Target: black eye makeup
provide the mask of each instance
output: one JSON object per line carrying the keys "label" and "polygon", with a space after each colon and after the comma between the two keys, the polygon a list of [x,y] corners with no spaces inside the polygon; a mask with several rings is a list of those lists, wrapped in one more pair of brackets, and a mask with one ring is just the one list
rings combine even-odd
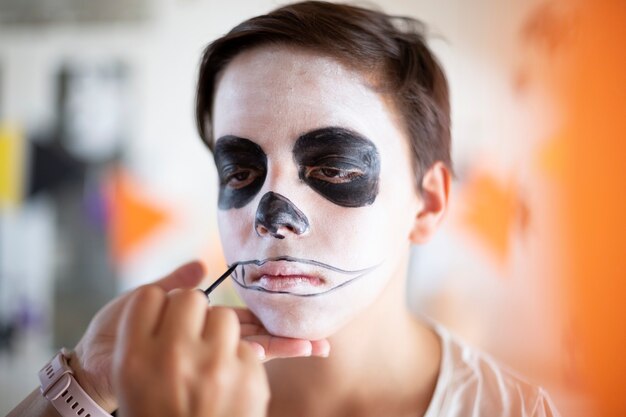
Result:
{"label": "black eye makeup", "polygon": [[328,127],[309,132],[299,137],[293,149],[294,159],[297,165],[300,179],[321,195],[333,203],[346,207],[360,207],[372,204],[378,193],[378,185],[380,170],[380,159],[377,149],[371,141],[355,132],[344,128],[334,127]]}
{"label": "black eye makeup", "polygon": [[260,146],[247,139],[229,135],[221,137],[217,140],[214,153],[214,158],[217,169],[219,184],[218,207],[223,210],[234,208],[241,208],[251,201],[260,190],[265,180],[267,172],[267,157]]}

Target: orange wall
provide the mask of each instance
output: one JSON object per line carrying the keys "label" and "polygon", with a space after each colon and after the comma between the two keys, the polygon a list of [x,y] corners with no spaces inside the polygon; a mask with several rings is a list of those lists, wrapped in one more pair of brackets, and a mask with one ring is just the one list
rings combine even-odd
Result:
{"label": "orange wall", "polygon": [[598,402],[600,416],[626,416],[626,398],[624,394],[626,375],[626,187],[626,21],[626,1],[594,1],[588,0],[575,15],[573,42],[565,55],[564,68],[556,67],[553,73],[555,92],[564,111],[565,163],[566,235],[564,240],[567,250],[566,266],[570,272],[565,276],[564,288],[568,288],[567,298],[571,307],[582,354],[581,366],[583,379]]}

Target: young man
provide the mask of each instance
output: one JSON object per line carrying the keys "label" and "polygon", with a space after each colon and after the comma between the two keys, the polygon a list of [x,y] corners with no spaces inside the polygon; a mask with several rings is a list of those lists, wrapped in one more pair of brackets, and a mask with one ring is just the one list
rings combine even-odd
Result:
{"label": "young man", "polygon": [[[206,48],[202,62],[197,95],[197,118],[201,136],[214,154],[219,180],[219,223],[226,260],[236,267],[232,280],[250,310],[208,309],[201,292],[170,289],[195,287],[203,274],[198,264],[187,265],[160,282],[139,289],[110,303],[98,314],[74,352],[67,355],[78,385],[107,412],[119,408],[121,416],[540,416],[557,415],[544,391],[521,381],[449,335],[444,328],[415,319],[405,307],[405,281],[410,245],[424,243],[434,234],[446,211],[451,175],[448,92],[444,74],[424,42],[419,22],[360,8],[320,2],[292,4],[244,22]],[[55,415],[52,406],[36,391],[14,411],[20,415]]]}

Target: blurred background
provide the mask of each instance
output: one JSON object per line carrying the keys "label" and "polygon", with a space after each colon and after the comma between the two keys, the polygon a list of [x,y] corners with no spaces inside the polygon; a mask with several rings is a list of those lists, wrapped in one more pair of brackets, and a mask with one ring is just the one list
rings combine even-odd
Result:
{"label": "blurred background", "polygon": [[[383,0],[360,4],[381,6],[388,13],[414,16],[430,25],[430,43],[445,68],[450,82],[453,114],[453,157],[457,171],[449,216],[441,233],[429,244],[415,249],[408,281],[408,303],[416,313],[433,318],[537,384],[546,387],[564,416],[626,415],[623,387],[625,333],[626,225],[625,149],[626,115],[625,1],[521,0]],[[0,415],[9,411],[38,384],[37,371],[61,346],[73,347],[96,311],[116,294],[162,276],[185,261],[198,258],[206,264],[210,281],[225,269],[215,221],[217,182],[211,157],[196,134],[193,113],[196,74],[203,47],[242,20],[284,4],[275,0],[107,0],[0,0]],[[228,304],[240,303],[229,284],[220,287],[213,301]]]}

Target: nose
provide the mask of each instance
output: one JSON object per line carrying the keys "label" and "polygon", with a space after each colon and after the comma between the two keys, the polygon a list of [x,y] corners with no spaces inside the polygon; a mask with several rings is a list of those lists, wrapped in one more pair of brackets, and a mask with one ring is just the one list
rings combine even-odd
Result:
{"label": "nose", "polygon": [[309,221],[302,211],[295,206],[289,199],[277,193],[272,192],[268,192],[262,197],[257,209],[255,219],[255,229],[258,235],[262,237],[269,236],[280,239],[284,239],[286,233],[292,233],[296,235],[300,235],[308,231],[309,227]]}

